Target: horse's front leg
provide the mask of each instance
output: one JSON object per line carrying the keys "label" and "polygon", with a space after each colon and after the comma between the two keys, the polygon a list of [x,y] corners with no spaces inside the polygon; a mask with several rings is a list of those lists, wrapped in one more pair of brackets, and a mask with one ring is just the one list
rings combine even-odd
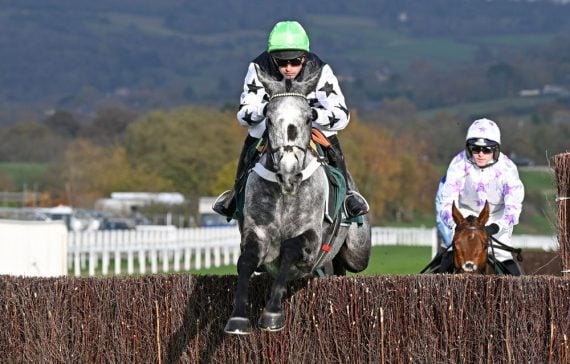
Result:
{"label": "horse's front leg", "polygon": [[[307,267],[310,267],[310,256],[314,255],[315,248],[319,243],[318,236],[314,230],[309,230],[304,233],[294,238],[284,241],[281,246],[280,255],[280,263],[279,270],[271,288],[269,299],[259,319],[259,327],[264,330],[271,331],[278,331],[284,328],[285,324],[285,316],[282,309],[282,299],[285,293],[289,274],[292,266],[306,259]],[[310,273],[310,268],[307,268],[307,273]]]}
{"label": "horse's front leg", "polygon": [[237,281],[237,286],[235,292],[233,311],[225,326],[224,331],[229,334],[234,334],[245,335],[250,334],[253,328],[247,315],[249,280],[255,270],[259,265],[261,261],[259,239],[253,234],[244,234],[244,240],[243,249],[238,260],[237,267],[238,276]]}

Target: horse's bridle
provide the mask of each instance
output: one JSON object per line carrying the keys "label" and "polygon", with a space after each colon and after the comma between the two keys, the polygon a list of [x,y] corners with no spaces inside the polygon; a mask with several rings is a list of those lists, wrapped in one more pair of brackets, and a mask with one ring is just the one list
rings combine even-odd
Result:
{"label": "horse's bridle", "polygon": [[[267,152],[271,160],[273,168],[277,165],[278,161],[275,160],[275,153],[281,149],[285,151],[293,151],[293,148],[296,148],[302,151],[303,155],[305,156],[305,160],[302,161],[304,166],[306,161],[306,156],[308,148],[306,146],[290,145],[281,146],[276,148],[273,148],[268,137],[267,139]],[[277,93],[270,96],[269,102],[276,98],[285,97],[298,97],[302,98],[307,101],[307,96],[301,93],[291,92],[285,92],[281,93]]]}
{"label": "horse's bridle", "polygon": [[[494,249],[496,248],[517,254],[517,260],[522,261],[523,259],[521,254],[523,249],[518,248],[514,248],[505,244],[501,242],[491,235],[487,234],[487,248],[491,247],[491,253],[494,258],[495,254]],[[480,227],[474,226],[464,226],[462,227],[456,227],[455,231],[470,230],[486,230]],[[497,269],[497,264],[495,259],[493,259],[493,264],[495,269]],[[497,243],[498,245],[493,244],[493,242]]]}
{"label": "horse's bridle", "polygon": [[485,230],[485,229],[480,227],[474,226],[462,226],[464,227],[457,226],[455,229],[455,231],[470,230]]}

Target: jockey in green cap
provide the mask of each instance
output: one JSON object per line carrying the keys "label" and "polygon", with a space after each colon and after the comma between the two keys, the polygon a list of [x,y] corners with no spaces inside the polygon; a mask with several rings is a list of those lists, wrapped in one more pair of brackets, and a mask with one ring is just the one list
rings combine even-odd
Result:
{"label": "jockey in green cap", "polygon": [[[226,191],[218,197],[213,207],[216,212],[229,218],[233,217],[236,207],[235,194],[243,185],[251,163],[249,150],[265,133],[265,117],[269,96],[258,78],[256,67],[278,79],[304,80],[315,74],[320,75],[316,88],[308,94],[307,98],[312,109],[312,125],[321,131],[330,141],[331,147],[326,149],[329,163],[341,170],[348,184],[348,175],[342,150],[336,134],[347,126],[350,118],[348,109],[337,79],[330,66],[310,51],[309,37],[302,26],[296,21],[281,21],[274,26],[268,37],[267,49],[250,63],[245,77],[237,119],[241,125],[248,128],[248,133],[239,159],[234,189]],[[354,217],[366,214],[369,210],[369,206],[364,197],[357,192],[349,190],[344,202],[344,209],[347,217]]]}

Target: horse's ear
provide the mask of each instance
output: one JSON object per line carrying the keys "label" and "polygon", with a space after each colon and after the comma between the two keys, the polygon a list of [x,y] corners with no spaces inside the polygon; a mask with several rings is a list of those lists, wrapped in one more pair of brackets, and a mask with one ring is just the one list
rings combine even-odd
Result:
{"label": "horse's ear", "polygon": [[486,225],[487,222],[489,218],[490,210],[489,205],[487,199],[483,208],[479,215],[478,219],[482,225]]}
{"label": "horse's ear", "polygon": [[259,65],[255,64],[256,73],[259,80],[262,84],[264,86],[265,90],[270,96],[274,94],[279,92],[280,88],[283,88],[282,83],[274,78],[269,74],[262,70]]}
{"label": "horse's ear", "polygon": [[316,87],[321,75],[321,72],[317,72],[313,74],[308,78],[301,82],[298,82],[299,88],[298,92],[307,95],[312,91],[315,90]]}
{"label": "horse's ear", "polygon": [[455,201],[453,201],[452,208],[452,216],[454,221],[458,226],[462,221],[463,223],[464,218],[462,214],[455,204]]}

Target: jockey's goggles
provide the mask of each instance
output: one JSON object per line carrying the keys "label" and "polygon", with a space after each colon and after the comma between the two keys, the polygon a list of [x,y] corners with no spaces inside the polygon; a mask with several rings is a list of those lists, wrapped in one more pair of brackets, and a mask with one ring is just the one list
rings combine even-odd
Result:
{"label": "jockey's goggles", "polygon": [[304,58],[305,57],[299,57],[291,59],[281,59],[273,57],[274,62],[275,62],[278,67],[285,67],[290,64],[296,67],[302,65]]}
{"label": "jockey's goggles", "polygon": [[472,154],[477,154],[481,152],[483,152],[483,154],[489,154],[493,153],[494,149],[493,147],[483,146],[477,146],[471,145],[470,144],[469,149]]}

